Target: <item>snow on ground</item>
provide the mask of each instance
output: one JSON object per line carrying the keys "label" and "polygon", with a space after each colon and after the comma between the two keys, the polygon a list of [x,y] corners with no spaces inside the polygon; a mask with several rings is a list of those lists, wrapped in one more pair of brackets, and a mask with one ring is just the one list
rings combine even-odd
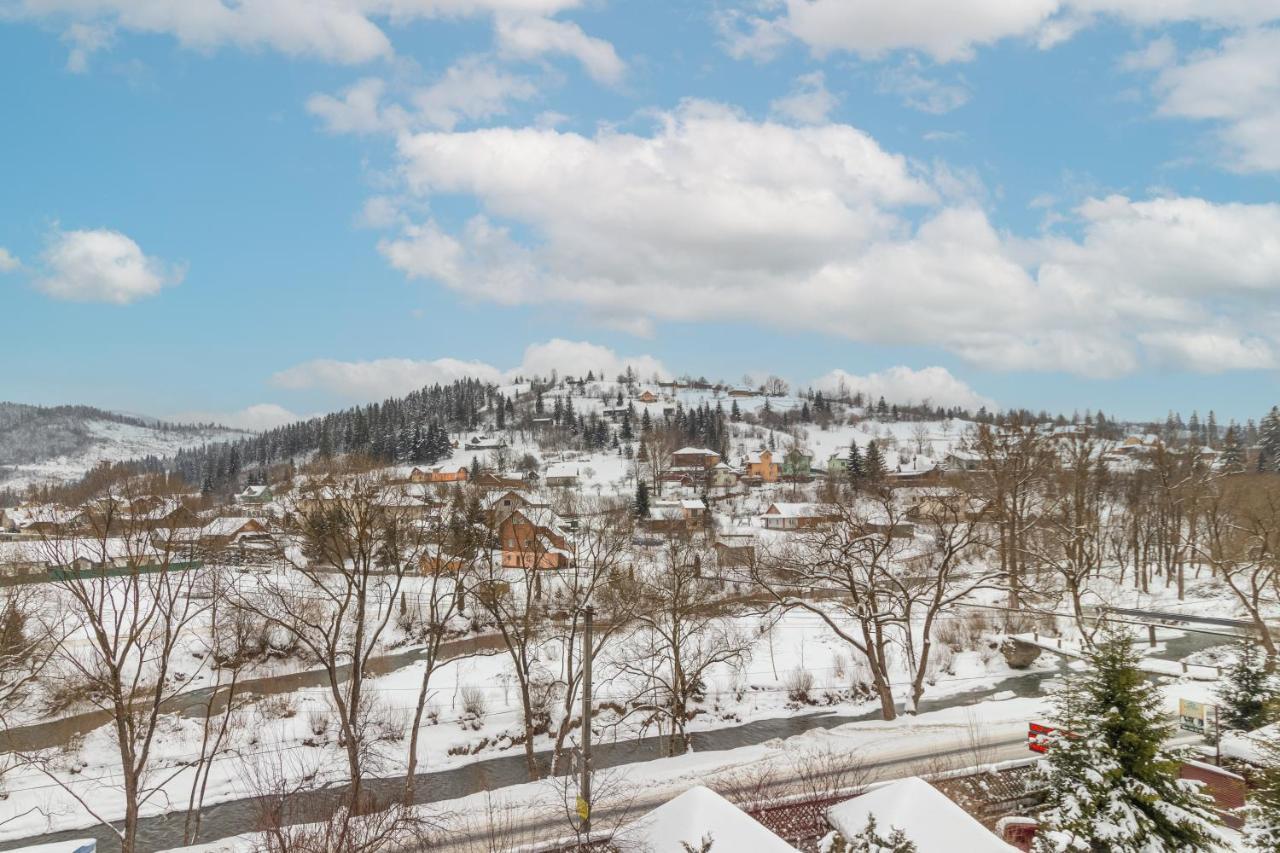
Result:
{"label": "snow on ground", "polygon": [[15,490],[50,482],[61,483],[76,480],[102,462],[119,462],[153,455],[162,457],[171,456],[181,449],[198,447],[206,443],[235,440],[251,434],[220,429],[210,430],[166,430],[98,420],[87,420],[84,425],[92,437],[91,445],[80,453],[60,456],[36,462],[5,467],[0,473],[0,485]]}

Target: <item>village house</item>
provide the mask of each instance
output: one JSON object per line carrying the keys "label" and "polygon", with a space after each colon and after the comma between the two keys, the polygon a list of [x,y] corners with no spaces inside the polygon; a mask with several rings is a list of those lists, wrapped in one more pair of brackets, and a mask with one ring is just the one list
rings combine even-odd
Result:
{"label": "village house", "polygon": [[745,461],[746,477],[751,480],[762,483],[776,483],[780,477],[780,466],[774,459],[774,451],[766,450],[760,450],[748,454]]}
{"label": "village house", "polygon": [[470,437],[465,442],[464,449],[468,451],[487,451],[496,450],[507,446],[505,439],[500,436],[494,436],[487,434],[478,434]]}
{"label": "village house", "polygon": [[820,504],[807,502],[773,502],[761,517],[765,529],[786,531],[815,528],[832,522],[837,516],[830,508]]}
{"label": "village house", "polygon": [[650,404],[658,402],[660,398],[656,393],[649,389],[644,389],[633,398],[638,402],[646,404]]}
{"label": "village house", "polygon": [[651,503],[648,517],[645,521],[645,528],[656,533],[690,533],[704,527],[710,518],[704,501],[696,499],[685,499],[677,501],[656,501]]}
{"label": "village house", "polygon": [[685,447],[673,452],[671,458],[671,468],[698,470],[704,472],[711,469],[722,460],[720,455],[714,451],[705,448]]}
{"label": "village house", "polygon": [[794,447],[787,451],[783,458],[779,473],[783,479],[795,481],[799,480],[804,481],[811,479],[812,473],[812,456]]}
{"label": "village house", "polygon": [[200,542],[205,548],[219,549],[231,546],[244,547],[253,545],[260,546],[269,546],[273,544],[273,539],[265,521],[259,518],[238,516],[215,517],[200,529]]}
{"label": "village house", "polygon": [[425,469],[414,467],[409,476],[409,482],[414,483],[443,483],[466,482],[468,478],[468,470],[464,465],[456,464],[446,464]]}
{"label": "village house", "polygon": [[490,472],[482,472],[474,477],[471,481],[477,488],[483,491],[496,491],[525,490],[530,488],[530,484],[524,478],[501,475]]}
{"label": "village house", "polygon": [[761,395],[758,390],[740,386],[736,386],[729,389],[728,396],[735,398],[742,398],[755,397]]}
{"label": "village house", "polygon": [[580,469],[577,463],[569,462],[559,462],[548,465],[544,473],[543,483],[549,487],[573,487],[578,485],[580,476]]}
{"label": "village house", "polygon": [[235,496],[235,502],[244,505],[261,505],[269,502],[274,499],[274,494],[272,489],[266,485],[249,485],[241,492]]}
{"label": "village house", "polygon": [[707,474],[707,484],[709,488],[716,489],[731,490],[738,484],[739,478],[738,472],[723,461],[719,461]]}
{"label": "village house", "polygon": [[735,568],[748,567],[754,563],[756,537],[750,533],[727,533],[719,535],[713,544],[718,567],[723,568]]}
{"label": "village house", "polygon": [[46,555],[38,542],[28,541],[2,541],[0,545],[0,578],[34,578],[43,577],[47,572],[49,563]]}
{"label": "village house", "polygon": [[502,554],[502,565],[507,568],[542,569],[557,569],[569,567],[572,561],[572,549],[558,519],[550,509],[545,507],[527,507],[509,512],[496,527]]}
{"label": "village house", "polygon": [[972,472],[981,470],[985,467],[983,454],[972,451],[957,449],[947,453],[944,459],[944,465],[949,471],[962,472]]}

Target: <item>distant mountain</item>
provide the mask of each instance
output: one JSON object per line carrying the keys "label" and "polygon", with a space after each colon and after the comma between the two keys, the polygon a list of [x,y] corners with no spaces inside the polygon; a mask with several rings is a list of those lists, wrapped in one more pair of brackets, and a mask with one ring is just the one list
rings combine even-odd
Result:
{"label": "distant mountain", "polygon": [[76,481],[99,463],[157,456],[171,456],[182,450],[205,444],[247,437],[248,433],[211,424],[191,425],[170,424],[148,417],[120,414],[86,406],[41,407],[0,401],[0,488],[17,490],[33,484]]}

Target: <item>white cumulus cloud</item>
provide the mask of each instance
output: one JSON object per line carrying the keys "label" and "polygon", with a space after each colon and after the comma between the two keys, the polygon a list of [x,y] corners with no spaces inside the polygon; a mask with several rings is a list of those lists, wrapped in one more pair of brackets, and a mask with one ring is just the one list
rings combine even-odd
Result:
{"label": "white cumulus cloud", "polygon": [[529,60],[552,54],[562,54],[575,58],[591,76],[602,83],[615,84],[622,79],[627,67],[609,41],[587,35],[576,23],[541,16],[519,15],[498,15],[496,22],[496,36],[500,51],[507,57]]}
{"label": "white cumulus cloud", "polygon": [[974,201],[983,189],[941,167],[924,173],[856,128],[834,123],[800,126],[754,121],[715,103],[691,102],[658,117],[650,134],[601,129],[591,136],[535,126],[400,136],[402,192],[427,204],[437,194],[471,197],[480,212],[456,228],[431,220],[403,225],[379,244],[384,257],[409,277],[434,281],[468,296],[507,305],[556,303],[573,306],[602,324],[644,335],[661,321],[739,322],[795,331],[814,331],[874,344],[938,346],[987,369],[1062,370],[1089,376],[1119,376],[1155,364],[1171,364],[1168,339],[1206,327],[1237,331],[1242,354],[1219,362],[1242,365],[1278,332],[1264,309],[1280,290],[1280,204],[1220,204],[1197,198],[1112,196],[1087,200],[1063,220],[1075,236],[1054,234],[1028,239],[998,230]]}
{"label": "white cumulus cloud", "polygon": [[276,373],[270,381],[278,387],[296,390],[322,390],[351,400],[371,400],[401,395],[431,384],[451,382],[465,377],[498,384],[520,376],[548,376],[553,370],[561,375],[585,375],[589,370],[610,379],[630,367],[643,377],[671,375],[660,360],[648,355],[624,356],[607,347],[583,341],[571,341],[559,338],[527,346],[520,364],[506,370],[485,362],[442,358],[431,360],[388,358],[362,361],[312,360]]}
{"label": "white cumulus cloud", "polygon": [[801,123],[812,124],[820,124],[826,122],[830,113],[838,103],[837,97],[826,88],[824,74],[821,70],[797,76],[791,91],[786,95],[771,102],[770,109],[774,113]]}
{"label": "white cumulus cloud", "polygon": [[185,274],[184,268],[144,254],[139,245],[125,234],[109,229],[55,231],[41,257],[43,268],[35,283],[39,289],[54,298],[73,301],[125,304],[159,293],[162,288],[180,283]]}
{"label": "white cumulus cloud", "polygon": [[173,36],[185,47],[207,51],[229,45],[247,49],[269,49],[293,56],[305,56],[338,63],[355,64],[388,57],[394,52],[384,24],[398,24],[422,19],[457,18],[497,14],[548,16],[579,5],[580,0],[322,0],[113,0],[9,0],[0,10],[12,17],[66,24],[66,40],[72,44],[71,70],[83,70],[91,53],[108,45],[111,32],[122,31]]}
{"label": "white cumulus cloud", "polygon": [[884,370],[861,375],[835,369],[814,380],[811,384],[814,389],[833,393],[846,392],[850,394],[861,391],[874,401],[883,396],[888,402],[899,404],[925,404],[947,407],[958,406],[975,410],[983,406],[995,408],[994,401],[979,394],[945,368],[938,366],[916,369],[906,366],[895,366]]}
{"label": "white cumulus cloud", "polygon": [[1208,121],[1217,124],[1225,165],[1240,172],[1280,171],[1280,26],[1253,30],[1226,37],[1216,49],[1192,55],[1184,62],[1166,67],[1157,78],[1156,90],[1161,99],[1159,111],[1164,116]]}
{"label": "white cumulus cloud", "polygon": [[183,423],[213,423],[237,429],[258,432],[302,420],[301,416],[277,404],[269,403],[253,404],[241,410],[227,412],[195,411],[182,412],[169,418],[170,422]]}
{"label": "white cumulus cloud", "polygon": [[730,55],[770,59],[788,39],[798,40],[820,56],[836,51],[847,51],[868,59],[879,59],[894,51],[918,51],[939,62],[968,61],[979,48],[1012,38],[1030,40],[1045,48],[1054,46],[1097,20],[1111,20],[1139,28],[1186,22],[1212,27],[1240,27],[1256,25],[1280,18],[1280,10],[1273,0],[1015,0],[899,0],[890,4],[873,0],[780,0],[768,4],[752,3],[720,17]]}

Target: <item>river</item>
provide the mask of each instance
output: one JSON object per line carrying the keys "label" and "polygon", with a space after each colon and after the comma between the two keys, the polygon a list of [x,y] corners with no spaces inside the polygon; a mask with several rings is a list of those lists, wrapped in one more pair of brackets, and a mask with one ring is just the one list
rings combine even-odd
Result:
{"label": "river", "polygon": [[[452,769],[419,773],[416,802],[427,804],[528,781],[523,753],[486,759]],[[880,719],[879,710],[858,714],[818,713],[755,721],[710,731],[692,733],[693,750],[700,752],[727,750],[790,737],[818,728],[828,729],[849,723]],[[972,704],[999,693],[1010,692],[1019,697],[1039,696],[1043,682],[1060,676],[1060,668],[1003,678],[996,684],[921,702],[921,713]],[[201,842],[207,842],[253,830],[260,811],[256,799],[248,798],[208,805],[203,809]],[[665,740],[656,736],[596,745],[592,755],[597,769],[663,757]],[[139,853],[168,849],[181,845],[185,812],[175,812],[141,820]],[[98,839],[98,853],[111,853],[120,849],[117,839],[103,827],[99,826],[0,843],[0,852],[29,844],[93,837]],[[1165,647],[1156,656],[1174,661],[1210,646],[1231,642],[1228,638],[1206,634],[1187,633],[1165,642]],[[368,781],[365,786],[382,797],[393,798],[403,789],[404,776]],[[549,761],[550,751],[537,753],[544,765]],[[298,795],[302,798],[327,796],[315,793]],[[299,811],[307,811],[304,800]]]}

